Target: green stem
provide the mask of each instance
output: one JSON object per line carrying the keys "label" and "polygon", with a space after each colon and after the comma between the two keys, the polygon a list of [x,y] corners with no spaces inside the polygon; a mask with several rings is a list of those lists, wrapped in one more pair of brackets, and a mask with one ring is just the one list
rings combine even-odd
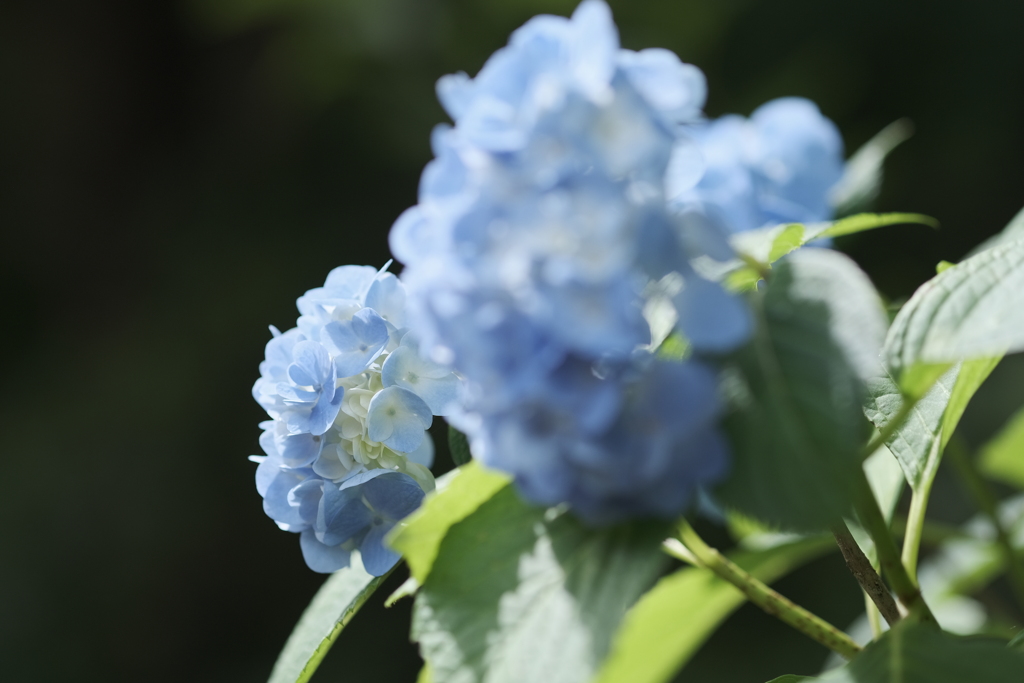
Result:
{"label": "green stem", "polygon": [[680,539],[700,564],[737,588],[753,603],[769,614],[776,617],[815,641],[836,652],[847,659],[851,659],[861,651],[861,647],[844,633],[818,616],[795,604],[748,573],[703,541],[685,519],[680,526]]}
{"label": "green stem", "polygon": [[756,272],[757,272],[761,279],[769,282],[771,275],[771,266],[741,252],[736,253],[745,264]]}
{"label": "green stem", "polygon": [[902,562],[908,573],[916,582],[917,567],[927,508],[930,497],[931,486],[924,486],[917,490],[913,490],[904,532],[904,536],[901,556]]}
{"label": "green stem", "polygon": [[908,573],[901,560],[900,553],[883,514],[863,472],[858,472],[855,481],[855,505],[860,521],[875,543],[881,568],[901,603],[905,606],[911,615],[922,621],[937,623],[924,599],[916,583]]}
{"label": "green stem", "polygon": [[882,618],[877,607],[868,595],[864,592],[865,612],[871,631],[873,640],[876,640],[883,635]]}
{"label": "green stem", "polygon": [[1024,609],[1024,565],[1015,551],[1008,532],[999,515],[997,499],[979,473],[971,456],[962,440],[955,437],[947,445],[947,453],[961,476],[961,480],[979,508],[991,521],[995,529],[998,543],[1006,559],[1010,583],[1019,605]]}

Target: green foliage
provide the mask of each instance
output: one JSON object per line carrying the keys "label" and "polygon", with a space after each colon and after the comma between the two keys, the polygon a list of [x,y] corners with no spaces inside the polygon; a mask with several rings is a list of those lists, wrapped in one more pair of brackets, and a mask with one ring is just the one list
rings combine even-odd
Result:
{"label": "green foliage", "polygon": [[920,287],[896,317],[887,337],[883,355],[887,365],[899,378],[900,385],[906,390],[920,391],[920,379],[911,382],[922,365],[952,363],[965,359],[992,357],[1024,349],[1024,240],[1007,243],[981,253],[945,270]]}
{"label": "green foliage", "polygon": [[652,583],[667,561],[659,546],[669,531],[668,525],[640,523],[600,530],[587,529],[571,515],[557,509],[543,510],[523,504],[512,487],[504,487],[471,514],[448,530],[429,575],[417,595],[413,621],[413,635],[436,680],[466,683],[477,681],[544,681],[548,683],[581,683],[589,680],[606,655],[612,637],[626,611]]}
{"label": "green foliage", "polygon": [[938,221],[925,215],[910,213],[891,213],[881,214],[866,213],[850,216],[834,222],[810,225],[786,224],[738,233],[730,237],[733,248],[744,257],[727,266],[723,281],[734,291],[750,291],[762,275],[750,262],[760,263],[768,266],[795,250],[816,240],[849,235],[872,229],[906,223],[915,223],[938,227]]}
{"label": "green foliage", "polygon": [[737,355],[739,370],[731,383],[735,412],[726,420],[734,448],[734,471],[720,490],[723,502],[764,521],[795,529],[822,529],[848,511],[852,493],[850,487],[868,434],[861,410],[865,379],[878,372],[876,355],[884,336],[886,318],[881,303],[869,280],[850,259],[836,252],[816,249],[796,252],[777,265],[766,291],[752,299],[760,321],[754,340]]}
{"label": "green foliage", "polygon": [[451,458],[456,466],[461,466],[466,464],[472,460],[472,456],[470,450],[467,438],[462,432],[449,425],[448,428],[448,441]]}
{"label": "green foliage", "polygon": [[830,224],[826,224],[820,229],[809,231],[805,238],[804,243],[819,239],[839,237],[854,234],[868,230],[900,224],[920,224],[935,228],[939,227],[938,220],[922,214],[910,213],[886,213],[882,214],[868,213],[862,213],[837,220]]}
{"label": "green foliage", "polygon": [[1007,683],[1021,679],[1024,674],[1024,653],[1007,648],[1004,643],[996,640],[955,636],[933,627],[904,620],[877,641],[866,648],[863,653],[848,664],[813,680],[822,683],[967,683]]}
{"label": "green foliage", "polygon": [[509,479],[505,475],[485,469],[474,461],[461,467],[445,482],[439,481],[438,489],[426,497],[424,505],[393,532],[388,539],[391,546],[401,553],[409,564],[411,576],[422,584],[430,572],[443,539],[453,525],[471,515],[483,504],[509,483]]}
{"label": "green foliage", "polygon": [[804,226],[800,224],[782,225],[780,232],[773,238],[767,261],[769,263],[773,263],[803,245],[805,231]]}
{"label": "green foliage", "polygon": [[[735,587],[704,568],[686,568],[662,579],[630,611],[615,638],[610,655],[596,678],[596,683],[659,683],[670,680],[676,671],[685,664],[728,615],[740,606],[747,598]],[[734,562],[760,580],[769,583],[778,579],[804,563],[835,547],[832,537],[814,537],[799,540],[764,550],[738,553],[730,557]]]}
{"label": "green foliage", "polygon": [[366,601],[379,587],[390,573],[380,577],[375,577],[365,572],[355,553],[351,566],[340,570],[329,577],[314,597],[289,637],[275,664],[268,683],[304,683],[309,680],[341,632]]}
{"label": "green foliage", "polygon": [[767,683],[798,683],[801,681],[806,681],[813,680],[809,677],[789,674],[773,679]]}
{"label": "green foliage", "polygon": [[1020,410],[1014,415],[997,435],[982,448],[979,461],[979,468],[988,477],[1024,490],[1024,410]]}
{"label": "green foliage", "polygon": [[880,430],[886,429],[894,418],[903,419],[902,423],[885,443],[899,462],[912,488],[917,491],[929,488],[938,469],[944,447],[954,431],[970,399],[1001,358],[971,360],[958,364],[941,375],[929,391],[914,404],[904,416],[906,399],[891,376],[876,377],[868,381],[869,397],[864,410],[869,420]]}

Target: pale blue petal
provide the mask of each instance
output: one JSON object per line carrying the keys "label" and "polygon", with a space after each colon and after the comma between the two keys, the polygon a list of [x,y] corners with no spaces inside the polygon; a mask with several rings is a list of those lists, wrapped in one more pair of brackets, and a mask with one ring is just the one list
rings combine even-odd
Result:
{"label": "pale blue petal", "polygon": [[414,346],[407,346],[403,341],[402,345],[390,354],[383,366],[381,376],[384,386],[399,386],[414,393],[425,401],[434,415],[445,415],[457,400],[461,381],[450,369],[422,358]]}
{"label": "pale blue petal", "polygon": [[385,545],[384,540],[387,533],[393,528],[394,524],[374,524],[360,545],[360,553],[364,567],[369,574],[376,576],[381,576],[391,569],[400,559],[401,555]]}
{"label": "pale blue petal", "polygon": [[263,503],[264,510],[267,515],[278,522],[303,528],[308,525],[301,515],[298,505],[292,505],[289,501],[291,491],[300,485],[308,478],[307,471],[278,470],[277,474],[266,488]]}
{"label": "pale blue petal", "polygon": [[409,515],[419,507],[424,497],[424,492],[416,482],[409,476],[403,473],[392,472],[386,475],[378,477],[363,484],[362,490],[363,496],[374,513],[389,521],[398,521]]}
{"label": "pale blue petal", "polygon": [[323,437],[307,433],[297,434],[277,433],[275,440],[275,444],[283,465],[294,468],[309,466],[319,455],[323,441]]}
{"label": "pale blue petal", "polygon": [[349,471],[338,455],[339,444],[331,444],[324,448],[312,465],[313,471],[318,475],[324,478],[332,481],[342,479]]}
{"label": "pale blue petal", "polygon": [[405,327],[406,294],[404,286],[397,276],[390,273],[382,273],[371,285],[366,296],[366,306],[373,310],[389,323],[397,328]]}
{"label": "pale blue petal", "polygon": [[363,266],[345,265],[333,269],[328,275],[325,282],[324,288],[333,298],[358,299],[363,296],[377,274],[377,269],[370,266]]}
{"label": "pale blue petal", "polygon": [[696,67],[684,63],[671,51],[659,48],[650,48],[639,52],[623,51],[619,53],[619,61],[633,85],[652,106],[673,122],[691,121],[698,118],[707,93],[706,79],[702,71]]}
{"label": "pale blue petal", "polygon": [[308,567],[317,573],[332,573],[338,570],[349,566],[350,560],[350,552],[338,546],[329,546],[322,543],[315,537],[313,530],[309,529],[300,534],[300,545],[304,559]]}
{"label": "pale blue petal", "polygon": [[383,443],[394,450],[405,453],[416,449],[424,437],[424,432],[432,423],[432,416],[429,406],[416,394],[397,386],[390,386],[383,389],[374,396],[369,405],[367,419],[367,429],[369,439]]}
{"label": "pale blue petal", "polygon": [[435,448],[433,440],[429,432],[427,432],[421,444],[413,451],[405,454],[409,461],[423,466],[429,469],[433,464],[435,456]]}
{"label": "pale blue petal", "polygon": [[320,503],[314,528],[317,534],[317,538],[328,545],[338,545],[363,532],[372,521],[372,515],[354,488],[342,490],[330,483],[325,483],[323,496]]}
{"label": "pale blue petal", "polygon": [[266,497],[269,486],[280,472],[280,468],[276,462],[271,458],[267,458],[260,462],[257,468],[255,476],[257,491],[262,497]]}
{"label": "pale blue petal", "polygon": [[383,318],[372,309],[364,308],[357,312],[350,321],[332,322],[323,327],[320,339],[333,355],[338,377],[349,377],[362,373],[382,353],[388,342],[389,337],[387,325]]}
{"label": "pale blue petal", "polygon": [[297,509],[303,524],[312,525],[316,520],[324,484],[323,480],[316,477],[311,477],[289,491],[287,500],[290,506]]}

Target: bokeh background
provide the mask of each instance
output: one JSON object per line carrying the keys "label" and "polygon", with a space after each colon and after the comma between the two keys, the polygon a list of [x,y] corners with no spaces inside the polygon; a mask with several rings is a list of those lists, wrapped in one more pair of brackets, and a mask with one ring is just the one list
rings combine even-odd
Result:
{"label": "bokeh background", "polygon": [[[389,224],[414,200],[419,172],[430,157],[427,134],[444,116],[432,93],[437,77],[459,69],[474,73],[515,27],[537,12],[570,13],[576,0],[5,0],[0,5],[0,435],[0,677],[8,681],[261,681],[321,577],[305,569],[296,540],[264,516],[252,480],[261,411],[249,395],[270,325],[292,326],[295,298],[340,264],[384,264]],[[811,97],[840,126],[850,151],[899,116],[910,116],[918,134],[893,154],[878,209],[924,212],[940,219],[943,228],[898,227],[839,241],[890,298],[907,297],[941,259],[955,260],[1005,224],[1024,202],[1024,2],[1006,1],[611,0],[626,48],[664,46],[705,70],[710,82],[709,114],[747,113],[767,99],[791,94]],[[685,670],[678,680],[759,683],[781,674],[817,672],[826,652],[750,607],[744,607]],[[317,675],[316,681],[414,681],[420,660],[407,639],[409,600],[387,611],[375,600],[352,624]],[[862,608],[856,586],[834,554],[782,581],[781,590],[842,626]],[[985,438],[1024,401],[1024,363],[1011,357],[990,379],[966,416],[961,432],[974,444]],[[953,482],[941,479],[932,503],[936,516],[956,522],[972,512]]]}

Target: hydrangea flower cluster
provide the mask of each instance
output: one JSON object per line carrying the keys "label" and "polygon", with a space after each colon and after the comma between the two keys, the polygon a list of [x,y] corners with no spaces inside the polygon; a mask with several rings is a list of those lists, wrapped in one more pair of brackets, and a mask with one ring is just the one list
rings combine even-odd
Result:
{"label": "hydrangea flower cluster", "polygon": [[395,275],[369,267],[343,266],[330,272],[324,286],[307,292],[297,302],[300,315],[296,327],[281,334],[275,327],[252,394],[272,419],[261,424],[264,431],[259,441],[267,456],[252,456],[259,464],[255,479],[267,513],[282,529],[300,534],[300,545],[306,562],[313,570],[326,573],[348,566],[351,551],[358,548],[366,571],[379,576],[392,567],[399,557],[383,543],[383,537],[396,523],[418,507],[426,491],[432,489],[433,444],[426,431],[435,415],[443,415],[456,398],[460,379],[449,369],[422,359],[413,336],[406,331],[405,286]]}
{"label": "hydrangea flower cluster", "polygon": [[[837,127],[808,99],[791,97],[773,100],[756,109],[749,119],[736,115],[727,115],[710,122],[689,126],[687,133],[697,142],[704,165],[704,173],[697,184],[693,185],[691,172],[682,165],[672,165],[666,180],[668,198],[672,208],[679,212],[698,211],[711,217],[730,232],[740,232],[768,225],[793,222],[808,223],[829,220],[834,216],[828,195],[844,173],[843,142]],[[677,154],[686,159],[692,152],[690,145],[680,145]]]}
{"label": "hydrangea flower cluster", "polygon": [[[585,521],[605,523],[633,516],[674,516],[686,506],[698,486],[715,481],[726,470],[729,452],[716,424],[721,411],[714,368],[700,359],[743,344],[751,328],[745,303],[696,273],[690,262],[701,255],[723,260],[733,256],[724,235],[700,215],[674,216],[667,208],[664,179],[671,161],[676,178],[700,179],[700,158],[683,134],[683,126],[699,122],[706,89],[703,74],[665,49],[621,50],[608,7],[598,0],[585,0],[570,18],[538,16],[513,33],[508,46],[496,52],[474,79],[462,73],[440,79],[437,93],[455,125],[436,128],[432,141],[436,158],[423,171],[418,204],[401,215],[389,236],[393,253],[404,265],[414,326],[431,361],[452,366],[467,380],[459,408],[449,419],[470,437],[473,453],[487,465],[512,473],[523,496],[541,505],[568,503]],[[694,354],[686,362],[658,360],[651,351],[651,329],[643,315],[646,292],[666,276],[674,281],[674,315]]]}

